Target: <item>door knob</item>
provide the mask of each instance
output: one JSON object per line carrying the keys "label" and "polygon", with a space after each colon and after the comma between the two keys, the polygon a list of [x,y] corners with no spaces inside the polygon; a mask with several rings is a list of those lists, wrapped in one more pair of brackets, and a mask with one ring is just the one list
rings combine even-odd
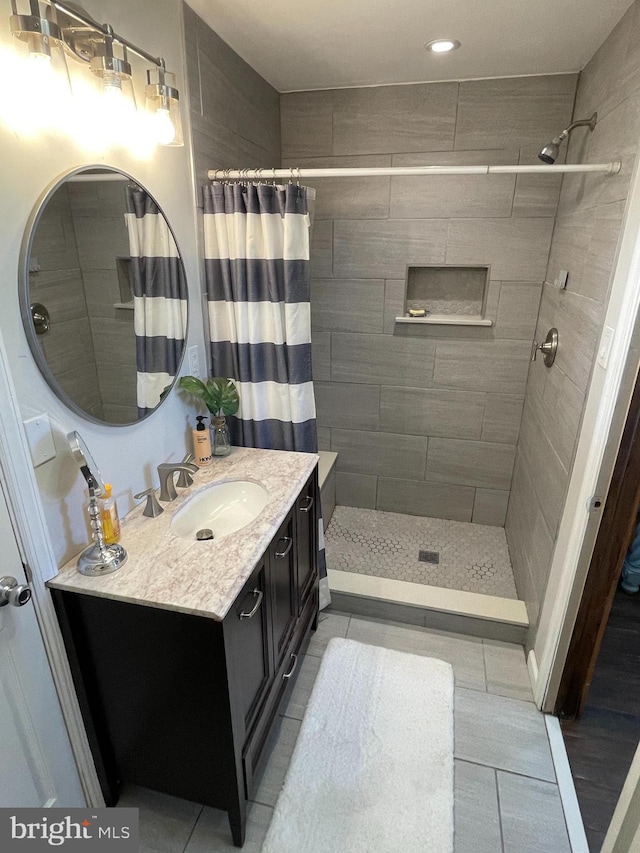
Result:
{"label": "door knob", "polygon": [[0,578],[0,607],[4,606],[8,604],[18,607],[22,606],[28,603],[32,596],[31,590],[28,586],[18,583],[14,577],[8,576],[4,576]]}

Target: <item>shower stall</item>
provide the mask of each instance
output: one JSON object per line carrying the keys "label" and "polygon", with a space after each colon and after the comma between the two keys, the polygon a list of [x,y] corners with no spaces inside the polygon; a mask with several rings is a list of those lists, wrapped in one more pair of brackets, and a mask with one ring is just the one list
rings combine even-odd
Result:
{"label": "shower stall", "polygon": [[[578,76],[567,74],[542,77],[291,93],[280,97],[282,167],[209,171],[212,180],[291,180],[316,188],[311,255],[311,308],[313,363],[319,447],[327,455],[328,492],[335,477],[335,511],[326,531],[327,564],[334,605],[345,610],[467,630],[521,642],[536,619],[546,586],[594,354],[586,340],[598,339],[600,318],[582,316],[583,283],[590,273],[567,247],[572,237],[570,217],[586,195],[608,194],[607,186],[619,185],[620,162],[606,162],[610,149],[597,144],[596,116],[571,122]],[[611,275],[613,252],[607,269],[600,263],[599,277]],[[601,251],[596,234],[585,254]],[[600,302],[606,297],[606,282],[598,281]],[[551,363],[556,328],[557,360]]]}

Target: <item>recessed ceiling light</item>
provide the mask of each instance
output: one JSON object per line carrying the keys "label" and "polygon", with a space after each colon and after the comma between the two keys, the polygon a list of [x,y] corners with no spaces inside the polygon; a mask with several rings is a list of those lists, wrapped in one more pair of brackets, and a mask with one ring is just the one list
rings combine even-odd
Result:
{"label": "recessed ceiling light", "polygon": [[452,39],[436,39],[426,44],[424,48],[434,53],[446,53],[454,50],[460,47],[460,42]]}

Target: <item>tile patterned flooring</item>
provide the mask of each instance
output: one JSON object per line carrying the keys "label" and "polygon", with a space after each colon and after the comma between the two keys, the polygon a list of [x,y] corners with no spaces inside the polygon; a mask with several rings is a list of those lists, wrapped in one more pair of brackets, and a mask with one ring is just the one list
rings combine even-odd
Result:
{"label": "tile patterned flooring", "polygon": [[[327,565],[332,569],[514,599],[517,595],[504,528],[344,506],[337,506],[325,534]],[[417,558],[421,550],[438,552],[439,563],[422,562]]]}
{"label": "tile patterned flooring", "polygon": [[[267,762],[250,808],[244,853],[259,853],[282,785],[324,649],[330,638],[338,636],[447,660],[453,665],[456,682],[455,732],[455,853],[571,853],[544,720],[533,704],[522,647],[372,619],[363,620],[349,614],[330,612],[321,614],[318,630],[312,637],[294,688],[272,734]],[[140,853],[229,853],[233,850],[226,813],[133,786],[126,790],[118,805],[140,807]]]}

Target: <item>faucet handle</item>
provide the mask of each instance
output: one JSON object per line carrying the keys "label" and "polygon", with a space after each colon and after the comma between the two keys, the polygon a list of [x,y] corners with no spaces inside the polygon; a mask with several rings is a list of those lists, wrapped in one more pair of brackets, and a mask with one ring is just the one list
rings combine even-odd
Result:
{"label": "faucet handle", "polygon": [[152,487],[133,496],[136,501],[145,497],[147,498],[147,502],[143,511],[143,515],[149,517],[157,517],[164,511],[163,507],[160,505],[156,497],[156,489]]}
{"label": "faucet handle", "polygon": [[[192,475],[186,470],[180,470],[176,485],[179,487],[190,487],[193,483]],[[194,463],[194,453],[188,453],[182,461],[182,464]]]}

